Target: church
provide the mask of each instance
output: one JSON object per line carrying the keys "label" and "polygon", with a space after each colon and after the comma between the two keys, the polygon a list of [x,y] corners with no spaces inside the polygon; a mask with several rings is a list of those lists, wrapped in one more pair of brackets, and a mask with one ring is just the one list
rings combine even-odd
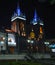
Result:
{"label": "church", "polygon": [[34,14],[33,18],[30,22],[28,26],[26,22],[27,22],[27,20],[25,15],[26,14],[22,12],[18,4],[16,11],[15,10],[11,17],[11,30],[5,29],[5,32],[0,32],[0,53],[2,51],[4,53],[9,53],[13,54],[21,52],[28,52],[26,51],[35,53],[38,52],[45,52],[44,36],[44,23],[43,22],[38,15],[36,9],[34,10]]}

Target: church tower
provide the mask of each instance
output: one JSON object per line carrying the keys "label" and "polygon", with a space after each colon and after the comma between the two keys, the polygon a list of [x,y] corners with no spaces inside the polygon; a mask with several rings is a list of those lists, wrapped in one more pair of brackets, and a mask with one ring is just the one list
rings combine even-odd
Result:
{"label": "church tower", "polygon": [[30,21],[31,29],[35,30],[34,31],[36,39],[37,38],[38,38],[39,31],[39,27],[38,18],[39,20],[37,13],[35,9],[34,14],[34,16],[31,22]]}
{"label": "church tower", "polygon": [[[37,43],[35,43],[35,47],[37,47],[39,49],[37,50],[41,52],[44,51],[44,41],[43,43],[44,39],[44,31],[43,27],[44,29],[43,25],[44,26],[43,22],[37,14],[36,9],[34,12],[34,16],[31,22],[30,23],[31,28],[30,26],[31,30],[34,29],[32,30],[34,31],[30,32],[30,36],[32,39],[33,37],[35,41],[36,39]],[[35,48],[35,50],[36,50],[36,49]]]}
{"label": "church tower", "polygon": [[26,36],[26,28],[25,30],[26,26],[26,16],[22,13],[20,8],[18,4],[16,11],[16,13],[15,11],[11,19],[12,25],[11,26],[11,30],[17,33],[22,36]]}
{"label": "church tower", "polygon": [[34,29],[36,39],[42,38],[41,39],[43,38],[44,30],[43,28],[44,24],[43,22],[38,15],[35,9],[34,14],[34,16],[31,22],[30,21],[31,30],[33,27],[33,31]]}

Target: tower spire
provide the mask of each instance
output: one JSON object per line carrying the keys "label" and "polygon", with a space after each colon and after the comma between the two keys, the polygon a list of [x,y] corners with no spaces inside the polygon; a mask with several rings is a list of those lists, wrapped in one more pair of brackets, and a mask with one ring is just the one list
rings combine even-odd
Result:
{"label": "tower spire", "polygon": [[19,19],[26,20],[26,16],[22,13],[20,7],[19,8],[19,4],[18,2],[17,8],[14,16],[14,13],[12,17],[11,16],[11,21],[13,21],[18,18]]}
{"label": "tower spire", "polygon": [[36,10],[35,8],[34,17],[33,19],[35,20],[33,21],[37,21],[37,15]]}
{"label": "tower spire", "polygon": [[31,23],[34,25],[36,25],[38,22],[38,16],[36,10],[35,8],[34,15],[33,19]]}
{"label": "tower spire", "polygon": [[18,3],[17,7],[17,11],[16,11],[19,17],[21,15],[21,11]]}

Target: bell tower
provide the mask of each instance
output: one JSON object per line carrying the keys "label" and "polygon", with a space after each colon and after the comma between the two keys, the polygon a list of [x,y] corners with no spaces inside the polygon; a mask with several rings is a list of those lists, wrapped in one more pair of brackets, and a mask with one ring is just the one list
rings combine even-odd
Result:
{"label": "bell tower", "polygon": [[11,30],[17,33],[22,36],[25,36],[26,34],[26,16],[22,13],[20,8],[18,4],[16,11],[16,13],[15,11],[11,19],[12,25],[11,26]]}
{"label": "bell tower", "polygon": [[39,25],[38,20],[39,18],[37,14],[36,10],[35,8],[34,15],[34,16],[30,23],[31,27],[32,28],[33,28],[35,35],[36,38],[38,38],[39,30]]}

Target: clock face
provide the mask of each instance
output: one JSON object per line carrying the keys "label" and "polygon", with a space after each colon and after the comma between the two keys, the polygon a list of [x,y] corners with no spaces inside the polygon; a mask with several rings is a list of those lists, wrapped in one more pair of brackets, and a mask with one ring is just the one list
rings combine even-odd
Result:
{"label": "clock face", "polygon": [[35,33],[33,32],[31,32],[30,35],[31,38],[35,38]]}

